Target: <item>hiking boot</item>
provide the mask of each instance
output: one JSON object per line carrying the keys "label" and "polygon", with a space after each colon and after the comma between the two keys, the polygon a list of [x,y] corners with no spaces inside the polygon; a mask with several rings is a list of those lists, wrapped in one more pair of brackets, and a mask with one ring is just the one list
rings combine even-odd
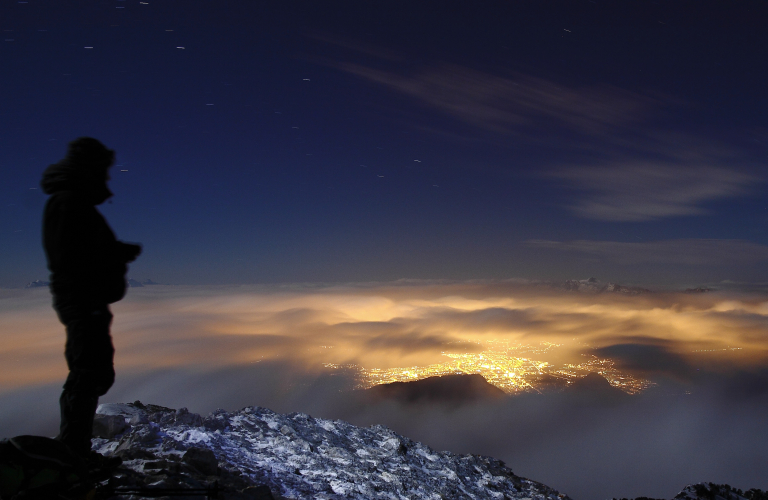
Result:
{"label": "hiking boot", "polygon": [[108,474],[112,472],[122,464],[122,459],[118,456],[105,456],[95,451],[91,451],[86,457],[89,473],[96,475],[101,472]]}

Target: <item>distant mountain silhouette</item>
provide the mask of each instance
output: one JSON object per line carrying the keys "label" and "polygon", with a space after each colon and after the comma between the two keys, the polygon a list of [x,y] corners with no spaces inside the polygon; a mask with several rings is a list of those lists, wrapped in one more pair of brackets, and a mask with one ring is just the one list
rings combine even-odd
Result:
{"label": "distant mountain silhouette", "polygon": [[613,293],[633,295],[651,293],[651,291],[647,289],[635,286],[627,286],[614,283],[604,283],[593,277],[588,279],[576,280],[567,280],[561,285],[565,290],[592,293]]}
{"label": "distant mountain silhouette", "polygon": [[630,396],[620,389],[614,387],[602,376],[595,372],[591,372],[584,377],[577,380],[567,387],[565,393],[584,401],[595,402],[617,402],[625,399]]}
{"label": "distant mountain silhouette", "polygon": [[48,281],[38,280],[34,280],[26,285],[25,288],[31,288],[46,287],[50,286]]}
{"label": "distant mountain silhouette", "polygon": [[406,403],[427,402],[437,402],[455,404],[459,404],[481,400],[494,400],[506,396],[505,392],[489,383],[479,374],[456,374],[452,375],[436,376],[412,382],[396,382],[374,386],[366,391],[367,395],[376,399],[390,399]]}
{"label": "distant mountain silhouette", "polygon": [[569,387],[566,379],[543,373],[541,374],[535,375],[526,380],[539,392],[544,393],[553,393],[560,392]]}

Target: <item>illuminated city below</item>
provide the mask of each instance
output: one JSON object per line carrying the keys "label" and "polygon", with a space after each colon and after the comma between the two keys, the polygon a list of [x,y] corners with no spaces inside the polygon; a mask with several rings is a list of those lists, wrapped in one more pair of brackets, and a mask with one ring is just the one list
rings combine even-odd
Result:
{"label": "illuminated city below", "polygon": [[582,363],[557,366],[534,358],[544,358],[561,345],[550,343],[543,343],[538,346],[523,345],[511,346],[504,341],[486,342],[487,350],[481,353],[468,353],[464,354],[448,353],[442,354],[449,359],[444,362],[425,366],[403,367],[383,369],[366,369],[355,366],[342,366],[328,363],[324,366],[332,369],[353,368],[358,372],[358,389],[366,389],[377,385],[398,382],[414,381],[430,377],[452,374],[480,374],[490,383],[509,394],[515,394],[523,392],[543,392],[560,389],[592,372],[600,374],[613,386],[629,394],[638,394],[654,384],[650,381],[633,377],[616,369],[612,360],[599,358],[593,355],[585,355]]}

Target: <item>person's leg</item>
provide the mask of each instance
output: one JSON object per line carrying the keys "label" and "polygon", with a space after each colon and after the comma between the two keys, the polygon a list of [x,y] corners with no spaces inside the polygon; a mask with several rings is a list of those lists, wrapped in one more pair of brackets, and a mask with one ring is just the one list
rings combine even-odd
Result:
{"label": "person's leg", "polygon": [[64,390],[59,398],[61,419],[60,430],[57,439],[65,443],[76,455],[86,457],[91,450],[91,431],[98,402],[98,397],[84,392]]}
{"label": "person's leg", "polygon": [[112,315],[106,305],[94,307],[57,307],[60,317],[66,326],[67,338],[65,356],[70,370],[60,399],[61,419],[60,434],[56,437],[69,446],[75,453],[85,456],[90,452],[93,421],[98,403],[98,397],[106,393],[114,381],[113,356],[114,352],[109,331]]}

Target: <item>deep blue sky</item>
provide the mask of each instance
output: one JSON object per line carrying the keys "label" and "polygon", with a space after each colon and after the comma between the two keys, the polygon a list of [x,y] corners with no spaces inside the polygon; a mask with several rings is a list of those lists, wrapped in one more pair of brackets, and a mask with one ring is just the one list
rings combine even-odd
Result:
{"label": "deep blue sky", "polygon": [[100,1],[4,0],[0,5],[0,138],[0,287],[16,287],[47,276],[40,241],[40,219],[45,197],[37,187],[42,169],[64,156],[67,142],[79,136],[93,135],[118,153],[112,176],[113,203],[100,207],[120,239],[142,242],[145,252],[131,268],[131,277],[169,283],[235,283],[390,280],[402,278],[512,278],[556,279],[596,277],[605,281],[686,286],[710,282],[768,282],[768,130],[765,62],[768,58],[768,9],[763,1],[717,2],[541,1],[441,2]]}

